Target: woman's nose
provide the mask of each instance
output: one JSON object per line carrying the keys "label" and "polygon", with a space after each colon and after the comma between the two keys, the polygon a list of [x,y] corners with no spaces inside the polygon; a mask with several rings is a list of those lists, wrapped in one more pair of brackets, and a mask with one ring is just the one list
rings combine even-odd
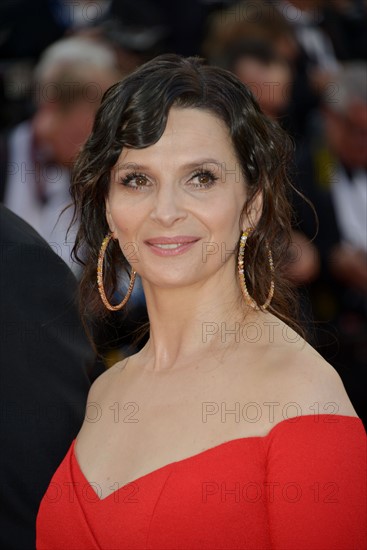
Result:
{"label": "woman's nose", "polygon": [[151,213],[151,218],[157,222],[167,227],[172,225],[176,222],[183,219],[187,216],[184,199],[179,189],[172,185],[162,185],[154,196],[154,204]]}

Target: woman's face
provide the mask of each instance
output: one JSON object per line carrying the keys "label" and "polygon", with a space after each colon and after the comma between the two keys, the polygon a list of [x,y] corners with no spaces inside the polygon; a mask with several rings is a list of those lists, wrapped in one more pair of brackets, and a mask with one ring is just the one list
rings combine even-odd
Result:
{"label": "woman's face", "polygon": [[236,250],[240,235],[239,219],[246,197],[246,186],[227,127],[219,118],[205,110],[190,108],[171,108],[164,134],[157,143],[144,149],[134,149],[124,148],[111,174],[110,190],[106,202],[107,221],[130,265],[140,274],[144,281],[162,287],[187,286],[226,274],[233,280]]}

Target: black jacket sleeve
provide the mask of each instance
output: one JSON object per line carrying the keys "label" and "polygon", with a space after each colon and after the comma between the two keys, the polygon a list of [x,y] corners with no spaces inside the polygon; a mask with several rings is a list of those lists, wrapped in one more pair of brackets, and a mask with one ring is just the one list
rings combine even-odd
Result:
{"label": "black jacket sleeve", "polygon": [[91,383],[89,374],[95,363],[95,358],[85,334],[77,311],[75,296],[77,283],[69,268],[27,224],[2,207],[1,212],[0,258],[1,266],[0,293],[0,392],[1,407],[0,428],[1,445],[0,464],[0,548],[28,550],[35,548],[35,519],[41,499],[46,490],[52,476],[82,424],[86,400]]}

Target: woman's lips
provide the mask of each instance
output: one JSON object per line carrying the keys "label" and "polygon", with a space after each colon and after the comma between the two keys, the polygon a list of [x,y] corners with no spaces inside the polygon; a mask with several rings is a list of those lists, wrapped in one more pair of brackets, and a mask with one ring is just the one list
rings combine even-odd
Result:
{"label": "woman's lips", "polygon": [[188,236],[178,236],[174,237],[162,237],[152,238],[144,241],[153,253],[159,256],[173,256],[182,254],[192,247],[199,239],[198,237]]}

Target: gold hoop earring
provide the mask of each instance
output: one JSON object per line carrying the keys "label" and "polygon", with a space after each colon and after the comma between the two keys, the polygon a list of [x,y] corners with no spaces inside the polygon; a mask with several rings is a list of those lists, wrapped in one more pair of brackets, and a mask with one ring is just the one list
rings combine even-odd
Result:
{"label": "gold hoop earring", "polygon": [[[264,310],[268,308],[270,304],[274,294],[275,285],[273,277],[271,280],[268,296],[266,300],[263,305],[259,306],[256,302],[250,295],[248,291],[245,278],[244,267],[244,252],[247,239],[250,234],[254,229],[250,227],[243,232],[240,239],[240,242],[238,258],[238,272],[241,290],[246,303],[256,310]],[[266,245],[268,252],[268,257],[271,274],[275,273],[274,272],[274,267],[272,255],[271,251],[267,242],[266,241]]]}
{"label": "gold hoop earring", "polygon": [[108,310],[113,311],[117,311],[123,308],[127,302],[131,295],[136,277],[136,272],[132,269],[131,273],[130,282],[127,292],[124,298],[121,303],[114,306],[108,300],[105,293],[103,281],[103,265],[105,253],[108,245],[113,236],[110,232],[103,240],[99,253],[97,267],[97,283],[100,296],[103,303]]}

